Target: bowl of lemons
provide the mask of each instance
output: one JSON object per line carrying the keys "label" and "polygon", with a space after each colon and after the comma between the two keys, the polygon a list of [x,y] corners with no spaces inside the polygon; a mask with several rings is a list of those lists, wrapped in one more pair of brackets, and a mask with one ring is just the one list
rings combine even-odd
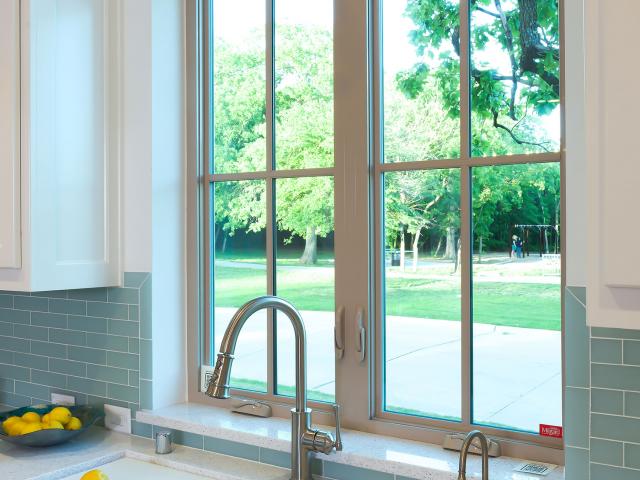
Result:
{"label": "bowl of lemons", "polygon": [[42,406],[25,407],[0,414],[0,420],[2,427],[0,434],[1,439],[17,445],[36,447],[45,447],[60,444],[70,440],[81,434],[104,415],[94,407],[87,406],[69,407],[52,405]]}

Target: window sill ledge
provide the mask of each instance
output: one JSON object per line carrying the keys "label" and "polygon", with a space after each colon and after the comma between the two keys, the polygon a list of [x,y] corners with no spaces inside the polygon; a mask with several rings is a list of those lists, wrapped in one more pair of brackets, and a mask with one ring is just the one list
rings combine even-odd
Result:
{"label": "window sill ledge", "polygon": [[[428,478],[434,480],[456,480],[458,470],[458,453],[444,450],[440,446],[344,429],[343,434],[344,450],[327,456],[321,455],[317,458],[326,462],[347,465],[410,478]],[[222,408],[192,403],[185,403],[150,411],[138,411],[136,415],[137,422],[173,429],[243,444],[284,452],[290,452],[290,421],[278,417],[262,418],[234,414]],[[516,473],[512,470],[524,461],[506,456],[490,460],[491,478],[497,480],[520,480],[539,479],[540,477]],[[470,456],[467,470],[471,476],[480,477],[480,459],[476,456]],[[545,479],[550,480],[560,480],[564,478],[564,468],[558,467]]]}

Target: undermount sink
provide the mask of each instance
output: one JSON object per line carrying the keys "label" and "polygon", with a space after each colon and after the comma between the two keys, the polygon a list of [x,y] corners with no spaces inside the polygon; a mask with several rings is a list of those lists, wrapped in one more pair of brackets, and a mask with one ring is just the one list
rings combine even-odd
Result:
{"label": "undermount sink", "polygon": [[[159,480],[201,480],[204,478],[211,478],[215,480],[216,477],[204,477],[201,475],[197,475],[171,468],[162,466],[149,462],[125,457],[104,465],[97,467],[108,476],[110,480],[144,480],[148,479]],[[63,480],[79,480],[86,471],[63,478]]]}

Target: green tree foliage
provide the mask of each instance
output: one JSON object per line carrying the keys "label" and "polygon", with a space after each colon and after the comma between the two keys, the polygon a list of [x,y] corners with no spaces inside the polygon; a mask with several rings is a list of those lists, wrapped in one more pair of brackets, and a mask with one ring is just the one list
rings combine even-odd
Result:
{"label": "green tree foliage", "polygon": [[[556,148],[540,131],[540,119],[558,105],[558,37],[556,0],[472,0],[474,23],[471,42],[474,52],[502,52],[511,68],[509,75],[480,60],[472,62],[472,113],[473,155],[506,154]],[[451,0],[407,0],[406,14],[416,25],[410,36],[420,58],[425,59],[406,72],[391,72],[385,80],[384,127],[384,162],[399,162],[453,158],[460,156],[460,123],[458,3]],[[315,28],[278,25],[276,37],[276,65],[275,160],[277,169],[331,167],[334,158],[332,33]],[[264,170],[266,162],[266,130],[264,37],[256,34],[237,45],[215,40],[214,160],[216,173]],[[460,172],[456,168],[420,172],[400,172],[385,174],[385,222],[387,246],[399,248],[410,242],[416,266],[419,250],[456,259],[459,246]],[[473,210],[474,250],[508,250],[515,224],[558,224],[560,190],[558,165],[481,167],[473,169]],[[302,262],[315,263],[317,239],[333,233],[333,178],[303,178],[276,180],[276,223],[285,244],[297,236],[307,240]],[[264,230],[266,223],[266,194],[264,181],[217,183],[215,190],[215,236]]]}
{"label": "green tree foliage", "polygon": [[[553,139],[546,138],[540,131],[539,117],[547,115],[556,108],[559,101],[559,80],[560,76],[559,47],[558,0],[471,0],[472,25],[471,32],[471,50],[472,110],[474,118],[481,122],[480,129],[474,130],[473,145],[474,156],[549,150],[558,148]],[[458,87],[460,51],[459,4],[456,0],[408,0],[406,14],[416,26],[409,36],[419,56],[425,58],[410,70],[397,75],[398,86],[409,98],[416,98],[428,85],[429,76],[437,79],[446,111],[457,119],[459,115],[459,91]],[[498,145],[485,141],[486,125],[499,130],[506,141]],[[497,52],[504,57],[504,63],[493,58]],[[439,56],[437,63],[431,60]],[[501,63],[509,66],[501,68]],[[434,65],[437,71],[431,72]]]}
{"label": "green tree foliage", "polygon": [[[276,70],[275,162],[278,169],[291,169],[327,167],[333,165],[333,101],[332,38],[329,31],[283,25],[278,28]],[[241,45],[230,45],[221,40],[216,41],[214,81],[214,130],[215,136],[214,159],[215,171],[221,173],[264,170],[266,162],[266,132],[264,39],[256,34]],[[311,242],[310,249],[301,259],[305,263],[316,263],[317,236],[323,237],[333,231],[333,183],[331,178],[278,180],[276,191],[277,200],[276,211],[278,228]],[[215,213],[216,227],[233,236],[237,230],[256,232],[265,228],[265,190],[263,182],[230,182],[216,189]]]}

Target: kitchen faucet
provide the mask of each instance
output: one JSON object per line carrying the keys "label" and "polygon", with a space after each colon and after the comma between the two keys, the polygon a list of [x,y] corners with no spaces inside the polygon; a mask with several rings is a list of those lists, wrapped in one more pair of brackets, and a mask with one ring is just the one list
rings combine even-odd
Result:
{"label": "kitchen faucet", "polygon": [[234,314],[223,337],[214,370],[206,394],[210,397],[222,399],[230,398],[230,381],[231,367],[238,337],[248,318],[258,311],[270,308],[284,312],[291,322],[295,333],[296,389],[296,407],[291,410],[292,415],[291,466],[291,480],[312,480],[310,464],[312,452],[321,452],[325,454],[342,450],[340,430],[340,405],[334,405],[336,425],[336,439],[329,433],[311,428],[312,410],[307,407],[306,360],[306,335],[303,321],[300,314],[295,307],[283,299],[273,296],[262,296],[249,301]]}
{"label": "kitchen faucet", "polygon": [[461,448],[459,467],[459,473],[458,480],[466,480],[466,466],[468,453],[474,439],[478,438],[480,442],[482,458],[482,480],[489,480],[489,448],[488,441],[485,435],[477,429],[469,433],[465,439]]}

